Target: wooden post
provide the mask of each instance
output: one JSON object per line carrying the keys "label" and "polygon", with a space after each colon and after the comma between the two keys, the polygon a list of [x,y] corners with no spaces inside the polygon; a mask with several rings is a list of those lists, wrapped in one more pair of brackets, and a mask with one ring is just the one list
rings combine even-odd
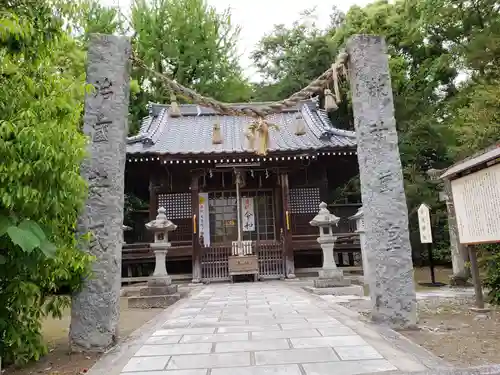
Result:
{"label": "wooden post", "polygon": [[201,248],[199,240],[198,228],[199,208],[199,172],[193,172],[191,184],[191,193],[192,215],[192,279],[192,283],[201,283]]}
{"label": "wooden post", "polygon": [[477,262],[477,255],[475,249],[470,245],[466,247],[468,248],[471,272],[473,282],[475,291],[476,307],[477,311],[489,311],[489,309],[485,309],[484,300],[481,283],[479,272],[479,268]]}
{"label": "wooden post", "polygon": [[[158,198],[156,189],[155,185],[155,179],[153,174],[151,174],[149,184],[149,222],[155,219],[157,214],[158,208]],[[154,236],[152,232],[146,231],[145,237],[146,241],[150,243],[154,241]]]}
{"label": "wooden post", "polygon": [[285,273],[287,278],[291,279],[295,278],[294,258],[292,242],[291,220],[291,216],[289,202],[289,188],[288,175],[285,171],[281,176],[282,200],[283,204],[284,224],[284,238],[285,260]]}

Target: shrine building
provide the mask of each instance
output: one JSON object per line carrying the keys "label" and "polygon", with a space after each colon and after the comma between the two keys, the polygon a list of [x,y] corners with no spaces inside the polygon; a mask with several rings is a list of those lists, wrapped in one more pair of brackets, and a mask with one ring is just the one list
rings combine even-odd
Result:
{"label": "shrine building", "polygon": [[[362,270],[359,237],[355,232],[355,223],[349,219],[361,205],[359,194],[341,198],[338,190],[358,173],[355,134],[332,123],[325,111],[318,108],[316,102],[309,100],[278,114],[267,116],[267,121],[278,126],[268,130],[269,138],[266,145],[264,136],[254,138],[247,128],[256,119],[249,117],[218,114],[211,109],[193,105],[179,105],[180,114],[172,115],[170,105],[150,104],[148,116],[142,121],[139,133],[127,139],[127,153],[125,191],[129,201],[141,202],[128,207],[125,224],[131,228],[124,236],[122,277],[125,281],[140,280],[150,274],[154,267],[154,256],[148,245],[152,240],[143,225],[156,217],[158,208],[164,207],[168,218],[179,227],[168,236],[172,246],[167,256],[167,269],[172,278],[208,282],[229,280],[230,257],[240,251],[257,259],[259,279],[284,278],[316,272],[322,263],[322,252],[317,242],[318,230],[308,223],[318,212],[320,202],[327,202],[329,211],[342,219],[334,230],[337,237],[334,253],[337,265],[347,270],[358,271]],[[258,108],[266,103],[251,103]]]}

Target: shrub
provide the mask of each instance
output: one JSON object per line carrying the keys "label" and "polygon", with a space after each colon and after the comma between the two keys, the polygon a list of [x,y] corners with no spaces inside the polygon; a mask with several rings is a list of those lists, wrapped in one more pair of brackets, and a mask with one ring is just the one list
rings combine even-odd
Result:
{"label": "shrub", "polygon": [[485,271],[485,278],[483,282],[485,287],[489,289],[488,295],[490,303],[497,305],[500,305],[500,244],[493,244],[489,245],[483,245],[479,246],[480,262]]}
{"label": "shrub", "polygon": [[47,1],[20,0],[4,3],[0,16],[0,175],[0,355],[6,363],[23,363],[38,358],[46,352],[41,332],[41,319],[48,314],[60,317],[64,307],[70,304],[69,296],[56,295],[62,286],[73,292],[80,286],[82,277],[88,274],[90,257],[77,249],[75,230],[77,217],[86,196],[86,184],[80,176],[80,164],[85,155],[85,138],[80,132],[84,87],[83,68],[74,61],[84,61],[83,56],[69,35],[62,30],[62,22],[54,16],[54,9]]}

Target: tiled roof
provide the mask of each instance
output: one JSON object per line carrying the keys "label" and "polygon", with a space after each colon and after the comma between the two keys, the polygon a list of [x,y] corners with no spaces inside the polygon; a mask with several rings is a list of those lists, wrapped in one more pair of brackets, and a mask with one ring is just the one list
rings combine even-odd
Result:
{"label": "tiled roof", "polygon": [[[150,115],[143,119],[138,135],[127,138],[127,154],[163,154],[178,155],[240,153],[249,153],[253,152],[245,135],[248,125],[255,120],[249,117],[217,115],[213,110],[193,105],[180,105],[182,116],[174,118],[168,116],[168,105],[150,104],[149,110]],[[315,103],[310,100],[284,112],[268,116],[268,121],[279,126],[279,130],[270,129],[269,152],[289,152],[351,148],[357,144],[354,132],[338,129],[333,126],[325,112],[317,108]],[[294,122],[299,111],[306,123],[305,134],[300,136],[296,135]],[[213,125],[218,122],[220,126],[223,142],[215,145],[212,142]]]}

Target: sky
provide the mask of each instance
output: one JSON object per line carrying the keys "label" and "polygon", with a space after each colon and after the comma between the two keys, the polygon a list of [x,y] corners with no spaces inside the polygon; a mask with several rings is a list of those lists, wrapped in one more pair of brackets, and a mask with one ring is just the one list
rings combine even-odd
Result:
{"label": "sky", "polygon": [[[353,5],[357,5],[364,6],[373,0],[309,0],[305,1],[297,0],[207,0],[208,4],[221,11],[231,8],[232,22],[240,26],[241,30],[238,48],[239,52],[242,56],[241,63],[248,77],[255,79],[256,75],[249,57],[255,46],[258,42],[265,34],[270,32],[275,24],[284,24],[290,26],[295,21],[299,19],[302,11],[308,9],[315,8],[316,24],[320,27],[326,27],[329,23],[329,18],[331,10],[334,5],[345,12]],[[120,6],[123,10],[128,9],[132,0],[101,0],[102,3],[109,6]]]}

